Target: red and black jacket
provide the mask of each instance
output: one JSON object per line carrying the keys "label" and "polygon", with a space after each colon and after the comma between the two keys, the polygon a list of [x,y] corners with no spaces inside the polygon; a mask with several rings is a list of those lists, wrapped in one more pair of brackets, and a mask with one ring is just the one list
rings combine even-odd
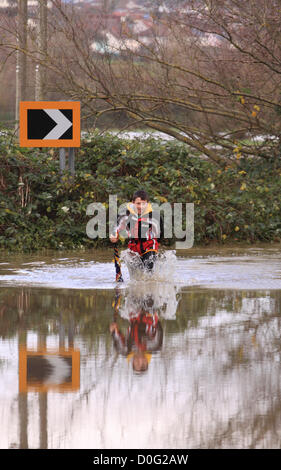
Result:
{"label": "red and black jacket", "polygon": [[159,247],[159,239],[163,239],[164,230],[163,219],[159,212],[153,210],[151,205],[149,202],[143,213],[139,215],[136,211],[133,203],[128,203],[125,215],[119,216],[115,233],[120,234],[118,233],[125,230],[129,239],[128,247],[129,249],[142,255],[150,251],[154,251],[157,252]]}
{"label": "red and black jacket", "polygon": [[115,347],[118,352],[126,356],[133,351],[146,351],[155,352],[161,349],[163,338],[163,331],[157,313],[150,314],[142,311],[135,316],[131,316],[130,320],[130,324],[125,335],[117,328],[112,334]]}

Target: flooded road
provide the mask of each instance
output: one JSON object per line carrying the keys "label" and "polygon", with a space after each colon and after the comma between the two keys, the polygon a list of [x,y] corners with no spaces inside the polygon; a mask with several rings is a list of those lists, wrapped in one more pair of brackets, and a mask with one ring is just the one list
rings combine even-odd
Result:
{"label": "flooded road", "polygon": [[126,265],[122,264],[124,283],[116,286],[112,251],[4,256],[0,256],[0,448],[101,449],[156,448],[160,449],[201,448],[281,448],[281,253],[278,245],[251,248],[193,249],[176,253],[168,250],[158,272],[150,279],[131,280]]}

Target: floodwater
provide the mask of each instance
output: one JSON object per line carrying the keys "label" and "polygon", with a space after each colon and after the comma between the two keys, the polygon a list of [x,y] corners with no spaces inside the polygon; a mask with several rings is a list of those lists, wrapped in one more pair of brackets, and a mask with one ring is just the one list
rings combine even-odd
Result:
{"label": "floodwater", "polygon": [[126,250],[121,254],[124,283],[116,283],[112,250],[28,255],[0,256],[0,448],[97,449],[166,449],[281,448],[281,255],[280,244],[241,248],[195,248],[185,251],[166,251],[153,275],[130,278],[126,263]]}

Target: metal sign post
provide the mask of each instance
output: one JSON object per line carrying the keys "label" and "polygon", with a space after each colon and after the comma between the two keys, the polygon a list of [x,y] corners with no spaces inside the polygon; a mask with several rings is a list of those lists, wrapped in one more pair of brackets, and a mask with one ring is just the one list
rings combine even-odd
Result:
{"label": "metal sign post", "polygon": [[65,148],[60,148],[59,151],[60,170],[60,173],[63,173],[65,170]]}
{"label": "metal sign post", "polygon": [[71,147],[67,149],[65,148],[60,148],[59,152],[60,170],[61,174],[65,171],[66,167],[66,150],[68,150],[68,169],[71,175],[74,176],[75,174],[75,148]]}
{"label": "metal sign post", "polygon": [[75,149],[72,147],[68,149],[68,165],[70,173],[73,177],[75,174]]}

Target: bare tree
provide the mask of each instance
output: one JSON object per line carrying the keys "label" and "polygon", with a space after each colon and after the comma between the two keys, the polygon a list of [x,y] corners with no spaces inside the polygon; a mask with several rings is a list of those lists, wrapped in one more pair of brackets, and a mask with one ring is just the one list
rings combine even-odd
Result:
{"label": "bare tree", "polygon": [[45,91],[45,81],[44,79],[45,71],[40,65],[40,59],[45,57],[47,53],[47,32],[48,28],[47,13],[48,12],[47,5],[47,0],[38,0],[38,18],[37,22],[38,38],[38,63],[36,64],[35,77],[35,100],[39,101],[44,99]]}
{"label": "bare tree", "polygon": [[[40,66],[49,70],[52,78],[50,89],[64,96],[81,101],[85,117],[92,117],[97,125],[105,114],[122,113],[126,115],[130,126],[145,126],[165,133],[189,145],[218,163],[224,163],[226,159],[238,160],[242,155],[256,155],[266,158],[280,155],[281,115],[280,83],[281,61],[281,27],[279,19],[281,0],[252,0],[246,3],[242,0],[197,0],[186,2],[177,2],[173,8],[155,17],[146,36],[134,26],[134,21],[122,21],[119,32],[109,30],[111,25],[109,16],[84,14],[83,9],[53,1],[48,17],[49,38],[47,51],[40,51]],[[38,49],[35,38],[31,33],[25,53],[32,59],[38,58]],[[256,139],[258,135],[268,136],[268,141]]]}
{"label": "bare tree", "polygon": [[27,75],[27,57],[25,53],[27,46],[27,0],[18,0],[18,35],[17,39],[18,43],[17,52],[16,79],[16,110],[15,114],[16,118],[16,122],[18,121],[19,111],[19,102],[26,99]]}

